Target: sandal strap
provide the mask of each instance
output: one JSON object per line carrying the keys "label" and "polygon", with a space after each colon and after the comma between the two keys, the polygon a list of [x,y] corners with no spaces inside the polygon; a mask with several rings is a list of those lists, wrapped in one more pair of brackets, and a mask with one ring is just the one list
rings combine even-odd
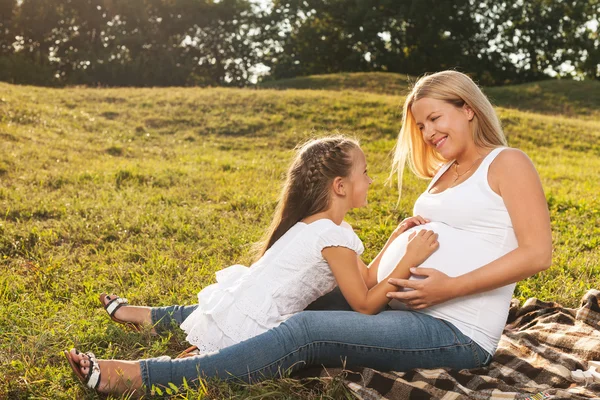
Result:
{"label": "sandal strap", "polygon": [[84,353],[88,357],[91,364],[89,370],[85,383],[89,388],[96,390],[99,385],[100,381],[100,368],[96,358],[95,354],[91,352]]}
{"label": "sandal strap", "polygon": [[117,297],[113,299],[104,307],[111,318],[114,314],[121,306],[128,305],[128,302],[126,298]]}

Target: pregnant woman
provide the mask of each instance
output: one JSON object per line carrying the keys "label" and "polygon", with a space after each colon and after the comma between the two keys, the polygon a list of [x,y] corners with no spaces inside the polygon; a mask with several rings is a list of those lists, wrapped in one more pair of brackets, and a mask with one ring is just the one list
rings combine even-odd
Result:
{"label": "pregnant woman", "polygon": [[[70,356],[80,375],[93,375],[97,391],[120,393],[131,391],[141,394],[153,388],[193,382],[200,377],[253,381],[278,376],[284,371],[293,371],[311,365],[358,367],[403,371],[415,368],[476,368],[490,363],[505,323],[511,296],[515,283],[549,267],[552,255],[550,222],[545,198],[537,172],[528,157],[519,150],[508,148],[498,119],[489,101],[469,77],[454,71],[444,71],[420,79],[406,99],[402,126],[398,139],[393,167],[402,182],[402,172],[406,162],[418,177],[432,178],[428,188],[415,203],[414,212],[430,222],[392,236],[382,251],[377,280],[384,280],[401,257],[412,232],[421,229],[433,229],[439,236],[439,248],[421,267],[413,269],[411,279],[389,279],[399,290],[388,293],[392,308],[373,316],[349,311],[336,292],[319,299],[313,306],[322,310],[300,312],[269,331],[214,353],[180,359],[164,357],[132,361],[91,359],[89,355],[72,350]],[[140,324],[154,324],[158,332],[175,321],[178,325],[193,311],[193,307],[154,308],[121,306],[115,315],[119,320]]]}

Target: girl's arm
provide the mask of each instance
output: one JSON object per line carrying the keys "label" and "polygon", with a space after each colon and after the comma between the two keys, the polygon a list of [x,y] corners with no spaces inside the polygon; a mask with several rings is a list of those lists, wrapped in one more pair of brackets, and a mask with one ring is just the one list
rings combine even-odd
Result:
{"label": "girl's arm", "polygon": [[[389,301],[385,294],[396,288],[385,280],[377,284],[369,290],[363,278],[356,254],[353,250],[343,247],[328,247],[322,250],[322,254],[328,263],[339,286],[343,295],[353,310],[365,314],[377,314]],[[431,254],[438,248],[437,235],[431,231],[422,230],[417,234],[413,234],[408,244],[406,253],[389,276],[396,278],[408,278],[410,268],[418,266]]]}
{"label": "girl's arm", "polygon": [[546,200],[539,177],[530,159],[521,151],[514,149],[508,149],[501,152],[490,167],[489,180],[491,188],[502,197],[511,219],[518,243],[517,248],[496,260],[469,273],[452,278],[434,269],[418,268],[412,274],[428,276],[425,280],[411,281],[403,279],[390,279],[395,286],[416,289],[408,292],[391,292],[387,296],[401,301],[413,309],[421,309],[459,297],[484,292],[516,282],[549,268],[552,258],[552,240],[550,220]]}
{"label": "girl's arm", "polygon": [[364,281],[369,289],[373,287],[377,284],[377,275],[380,261],[387,248],[401,234],[412,227],[424,224],[431,221],[420,216],[415,216],[404,219],[392,233],[384,246],[377,256],[374,258],[368,266],[367,266],[357,254],[357,261]]}

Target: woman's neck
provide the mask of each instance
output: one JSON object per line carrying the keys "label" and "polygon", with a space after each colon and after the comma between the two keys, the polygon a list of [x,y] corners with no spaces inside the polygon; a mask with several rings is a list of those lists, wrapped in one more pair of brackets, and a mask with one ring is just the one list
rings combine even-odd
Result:
{"label": "woman's neck", "polygon": [[477,147],[473,146],[472,148],[466,150],[460,154],[456,155],[455,162],[460,166],[467,166],[471,165],[475,163],[482,158],[483,158],[492,150],[485,148]]}

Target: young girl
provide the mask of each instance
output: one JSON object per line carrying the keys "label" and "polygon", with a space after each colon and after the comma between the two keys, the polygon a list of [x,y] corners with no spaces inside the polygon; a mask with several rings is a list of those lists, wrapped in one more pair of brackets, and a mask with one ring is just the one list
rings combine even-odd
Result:
{"label": "young girl", "polygon": [[[383,254],[396,237],[408,229],[429,222],[418,216],[408,218],[400,224],[379,254],[368,267],[360,259],[363,249],[362,241],[343,220],[348,210],[367,205],[367,192],[372,181],[367,174],[366,159],[357,142],[341,136],[310,140],[299,149],[288,173],[272,223],[260,247],[258,260],[249,268],[241,265],[233,265],[216,273],[217,283],[204,288],[198,295],[199,304],[180,325],[187,334],[187,341],[198,348],[199,353],[212,352],[258,335],[278,325],[292,315],[303,310],[313,301],[334,289],[337,283],[350,306],[356,311],[367,314],[377,314],[389,301],[385,294],[397,288],[383,281],[377,285],[378,267]],[[392,269],[389,278],[408,278],[410,268],[418,266],[438,248],[437,234],[422,229],[418,234],[413,234],[405,247],[407,252],[396,265],[387,267]],[[109,297],[103,294],[101,300],[107,311],[116,322],[131,323],[115,317],[115,313],[127,301],[118,297]]]}
{"label": "young girl", "polygon": [[[363,252],[363,243],[343,220],[348,210],[367,205],[367,192],[372,180],[367,174],[366,159],[357,142],[343,137],[330,137],[310,141],[300,148],[289,170],[275,215],[259,253],[260,257],[250,268],[240,265],[233,265],[216,273],[217,283],[204,288],[198,295],[199,303],[195,311],[180,325],[187,334],[187,340],[202,353],[211,352],[235,344],[273,328],[292,315],[303,310],[313,301],[334,289],[337,283],[351,307],[362,313],[373,314],[378,312],[389,302],[385,293],[396,288],[384,282],[376,285],[379,255],[368,269],[357,257]],[[438,247],[437,237],[432,231],[422,231],[413,237],[407,247],[407,252],[390,276],[408,278],[409,268],[418,266]]]}

